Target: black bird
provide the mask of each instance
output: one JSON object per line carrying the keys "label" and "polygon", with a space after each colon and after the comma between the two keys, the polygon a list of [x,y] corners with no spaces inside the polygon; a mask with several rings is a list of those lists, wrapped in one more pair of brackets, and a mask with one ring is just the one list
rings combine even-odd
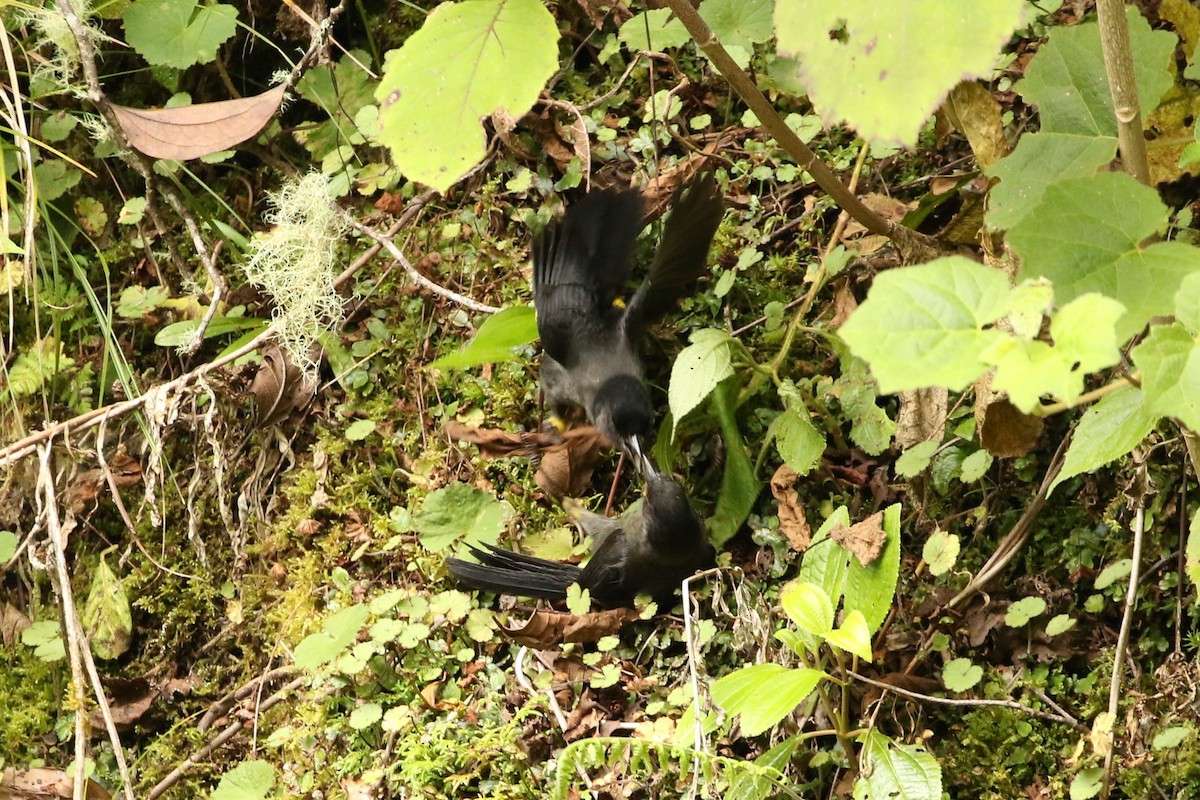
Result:
{"label": "black bird", "polygon": [[446,566],[461,584],[471,588],[503,594],[548,599],[563,599],[572,582],[588,590],[593,600],[607,607],[631,606],[637,594],[648,594],[665,607],[684,578],[714,561],[715,553],[704,532],[703,527],[681,485],[669,477],[654,472],[648,465],[644,504],[614,519],[579,509],[570,510],[580,528],[592,538],[593,552],[585,566],[555,562],[489,545],[466,545],[479,564],[450,557]]}
{"label": "black bird", "polygon": [[592,191],[541,232],[533,247],[533,290],[538,330],[544,351],[541,373],[542,393],[556,415],[573,405],[583,407],[589,420],[607,437],[637,458],[653,433],[654,409],[642,377],[642,366],[636,349],[647,328],[664,316],[706,270],[709,247],[723,215],[723,203],[712,171],[707,169],[675,193],[659,246],[646,276],[626,306],[619,299],[630,276],[637,237],[643,226],[644,203],[637,189]]}

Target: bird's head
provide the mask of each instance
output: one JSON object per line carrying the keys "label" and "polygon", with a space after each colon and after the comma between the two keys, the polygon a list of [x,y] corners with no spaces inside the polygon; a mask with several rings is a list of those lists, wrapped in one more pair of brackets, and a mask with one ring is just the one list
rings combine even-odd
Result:
{"label": "bird's head", "polygon": [[654,410],[646,387],[636,376],[623,374],[612,377],[601,385],[592,404],[591,415],[593,423],[605,436],[639,461],[643,448],[648,448],[653,438],[654,424]]}
{"label": "bird's head", "polygon": [[682,486],[671,477],[662,473],[647,472],[645,498],[643,509],[647,535],[654,547],[693,547],[700,542],[707,543],[702,524]]}

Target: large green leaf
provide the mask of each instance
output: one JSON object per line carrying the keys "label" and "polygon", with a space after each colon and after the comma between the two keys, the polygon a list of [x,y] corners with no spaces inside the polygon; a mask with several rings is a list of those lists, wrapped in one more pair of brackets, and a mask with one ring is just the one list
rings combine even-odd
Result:
{"label": "large green leaf", "polygon": [[131,642],[133,627],[131,606],[123,585],[108,565],[103,555],[94,572],[91,587],[81,614],[81,620],[93,653],[97,658],[107,660],[116,659],[126,652]]}
{"label": "large green leaf", "polygon": [[1039,203],[1047,186],[1062,179],[1092,175],[1102,166],[1110,162],[1116,154],[1117,141],[1115,136],[1100,137],[1089,135],[1043,132],[1022,135],[1013,152],[993,165],[985,174],[1000,181],[988,194],[987,224],[994,229],[1010,229]]}
{"label": "large green leaf", "polygon": [[514,509],[505,501],[498,500],[492,494],[465,483],[455,482],[433,492],[426,497],[421,508],[413,517],[413,527],[420,535],[421,544],[429,551],[441,550],[460,538],[471,543],[496,543]]}
{"label": "large green leaf", "polygon": [[[1117,128],[1111,93],[1106,78],[1098,23],[1093,21],[1079,25],[1054,28],[1028,65],[1024,78],[1017,86],[1025,101],[1038,106],[1041,131],[1046,132],[1116,137]],[[1171,70],[1177,38],[1167,31],[1152,31],[1144,17],[1131,5],[1127,9],[1136,80],[1143,121],[1157,105],[1164,92],[1173,84]]]}
{"label": "large green leaf", "polygon": [[434,361],[428,366],[432,369],[444,369],[468,367],[486,363],[497,363],[518,358],[515,348],[532,342],[538,336],[534,310],[528,306],[514,306],[503,309],[488,317],[480,326],[474,337],[463,347]]}
{"label": "large green leaf", "polygon": [[777,451],[786,464],[799,475],[806,475],[818,464],[826,446],[825,436],[814,426],[809,413],[798,401],[790,404],[776,419],[771,426],[770,434],[774,436]]}
{"label": "large green leaf", "polygon": [[712,393],[722,381],[734,375],[729,348],[734,341],[726,332],[715,329],[699,329],[691,335],[691,344],[679,353],[673,364],[668,391],[668,404],[676,425]]}
{"label": "large green leaf", "polygon": [[844,610],[848,612],[856,610],[862,612],[871,634],[879,629],[891,608],[898,581],[901,549],[900,532],[901,504],[894,504],[884,509],[882,525],[887,538],[883,550],[877,559],[865,566],[854,556],[840,547],[826,546],[840,553],[846,560],[846,578],[844,588]]}
{"label": "large green leaf", "polygon": [[839,0],[776,0],[775,21],[779,52],[799,59],[801,74],[815,108],[829,126],[845,121],[865,139],[914,146],[921,128],[955,85],[964,79],[990,76],[997,57],[1021,19],[1024,0],[886,0]]}
{"label": "large green leaf", "polygon": [[219,3],[202,4],[195,0],[135,0],[125,12],[123,19],[127,43],[153,65],[185,69],[195,64],[213,61],[220,45],[234,35],[237,23],[237,9],[233,6]]}
{"label": "large green leaf", "polygon": [[1140,390],[1130,386],[1111,393],[1087,411],[1079,422],[1062,465],[1062,469],[1050,487],[1051,492],[1061,483],[1077,475],[1088,473],[1133,450],[1153,429],[1158,416],[1152,412]]}
{"label": "large green leaf", "polygon": [[718,547],[737,533],[748,516],[761,489],[752,464],[747,454],[738,428],[730,395],[736,390],[736,381],[731,381],[713,392],[713,404],[718,418],[725,447],[726,460],[722,483],[715,510],[708,524],[713,543]]}
{"label": "large green leaf", "polygon": [[480,121],[499,109],[516,119],[530,109],[550,76],[557,70],[558,25],[541,0],[467,0],[439,5],[402,47],[387,54],[383,74],[375,95],[381,106],[382,141],[391,149],[396,166],[407,176],[443,192],[480,161],[486,152],[486,133]]}
{"label": "large green leaf", "polygon": [[1200,250],[1178,242],[1157,242],[1144,247],[1142,243],[1166,225],[1168,212],[1155,191],[1123,173],[1104,173],[1064,180],[1048,186],[1039,205],[1010,230],[1007,240],[1022,259],[1021,272],[1022,277],[1045,277],[1054,284],[1056,300],[1061,304],[1093,291],[1122,302],[1127,312],[1116,324],[1117,339],[1123,343],[1140,330],[1153,315],[1172,314],[1176,292],[1185,276],[1200,269]]}
{"label": "large green leaf", "polygon": [[937,760],[922,747],[897,743],[872,728],[864,737],[860,761],[862,771],[854,786],[853,797],[857,800],[872,798],[893,798],[897,800],[939,800],[942,796],[942,773]]}
{"label": "large green leaf", "polygon": [[754,736],[766,731],[794,710],[813,690],[826,674],[822,671],[805,668],[790,669],[776,663],[764,663],[743,668],[721,678],[712,685],[712,700],[729,714],[740,714],[741,730],[744,735]]}
{"label": "large green leaf", "polygon": [[1006,314],[1010,292],[1007,278],[1003,272],[954,255],[917,266],[887,271],[877,277],[866,299],[837,332],[854,354],[866,361],[884,394],[939,385],[954,391],[966,388],[988,368],[982,354],[993,344],[1006,338],[1004,333],[988,327]]}
{"label": "large green leaf", "polygon": [[798,576],[797,581],[814,583],[823,589],[830,598],[840,598],[844,591],[848,566],[848,553],[828,539],[832,528],[850,525],[848,508],[840,506],[830,515],[813,536],[809,548],[805,551]]}
{"label": "large green leaf", "polygon": [[1142,387],[1148,409],[1156,415],[1176,417],[1194,431],[1200,430],[1200,345],[1195,336],[1179,324],[1153,326],[1147,338],[1132,351],[1132,359],[1141,371]]}

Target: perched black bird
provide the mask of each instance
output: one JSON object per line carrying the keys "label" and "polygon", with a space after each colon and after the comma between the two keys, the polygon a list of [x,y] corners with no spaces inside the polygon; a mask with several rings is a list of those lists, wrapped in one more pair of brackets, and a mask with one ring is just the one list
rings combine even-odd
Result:
{"label": "perched black bird", "polygon": [[723,215],[723,203],[712,171],[706,170],[674,194],[660,244],[645,278],[626,305],[619,301],[631,272],[637,237],[643,226],[643,202],[638,190],[593,190],[542,231],[533,244],[533,288],[538,330],[544,351],[541,375],[542,392],[555,414],[572,405],[583,406],[590,421],[612,441],[637,457],[653,433],[654,409],[644,382],[637,347],[646,329],[672,308],[706,270],[709,246]]}
{"label": "perched black bird", "polygon": [[613,519],[579,509],[571,510],[580,528],[592,538],[593,552],[585,566],[555,562],[487,545],[469,548],[479,564],[453,558],[447,559],[447,569],[466,587],[503,594],[550,599],[563,599],[572,582],[588,590],[596,602],[607,607],[630,606],[637,594],[648,594],[665,606],[685,578],[714,561],[715,552],[680,483],[646,468],[647,480],[643,505]]}

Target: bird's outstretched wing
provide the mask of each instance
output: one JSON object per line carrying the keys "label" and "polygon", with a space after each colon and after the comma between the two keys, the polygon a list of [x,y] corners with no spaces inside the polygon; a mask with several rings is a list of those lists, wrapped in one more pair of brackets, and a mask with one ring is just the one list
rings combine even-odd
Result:
{"label": "bird's outstretched wing", "polygon": [[631,339],[636,339],[649,326],[661,319],[707,270],[708,252],[714,235],[724,214],[723,200],[717,186],[714,173],[708,168],[677,190],[671,202],[671,210],[666,222],[662,238],[648,273],[629,303],[624,316],[625,333]]}
{"label": "bird's outstretched wing", "polygon": [[543,348],[551,357],[569,367],[581,337],[593,337],[599,329],[630,274],[637,236],[641,229],[644,207],[640,193],[635,190],[620,191],[608,189],[592,192],[568,208],[561,218],[552,222],[538,235],[533,248],[533,289],[538,328]]}

